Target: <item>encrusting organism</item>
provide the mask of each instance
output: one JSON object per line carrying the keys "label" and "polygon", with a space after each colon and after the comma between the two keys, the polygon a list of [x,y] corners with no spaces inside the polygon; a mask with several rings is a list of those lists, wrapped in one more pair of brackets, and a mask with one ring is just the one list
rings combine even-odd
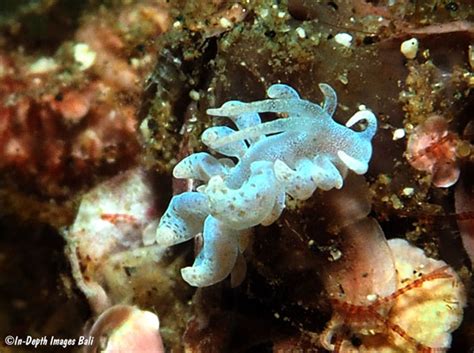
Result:
{"label": "encrusting organism", "polygon": [[[156,236],[157,243],[162,246],[171,246],[188,240],[202,232],[204,244],[192,267],[182,268],[182,275],[185,281],[194,286],[203,287],[219,282],[228,276],[244,248],[246,230],[257,225],[269,225],[278,219],[285,206],[285,193],[298,200],[308,199],[316,189],[329,190],[333,188],[341,188],[348,169],[362,175],[367,171],[372,152],[371,140],[376,132],[377,122],[375,115],[370,110],[362,110],[353,115],[344,126],[331,119],[337,104],[336,92],[327,84],[318,85],[326,98],[322,106],[303,100],[293,88],[284,84],[274,84],[268,88],[267,94],[270,99],[248,103],[229,101],[219,108],[206,110],[209,115],[228,117],[233,121],[238,131],[226,126],[211,127],[202,133],[202,140],[210,149],[230,158],[218,158],[203,152],[190,155],[176,165],[172,174],[177,178],[192,179],[202,182],[196,191],[187,192],[174,196],[168,208],[160,220]],[[259,112],[286,113],[288,117],[266,122],[261,121]],[[360,121],[365,121],[367,125],[363,131],[356,131],[349,128]]]}
{"label": "encrusting organism", "polygon": [[[155,230],[157,225],[156,216],[156,208],[151,180],[148,174],[140,168],[134,168],[100,184],[83,195],[74,223],[63,233],[67,242],[66,252],[71,264],[72,274],[79,288],[84,294],[88,301],[93,312],[99,315],[114,304],[128,302],[124,297],[139,297],[134,288],[142,288],[134,282],[140,280],[141,274],[146,272],[147,254],[153,254],[153,270],[157,283],[162,273],[155,271],[165,249],[155,249],[151,246],[144,249],[147,245],[153,244]],[[129,275],[124,268],[134,268],[133,276]]]}
{"label": "encrusting organism", "polygon": [[[451,333],[461,324],[466,298],[465,289],[456,273],[444,261],[432,259],[426,256],[422,250],[411,245],[403,239],[390,239],[388,244],[392,254],[397,276],[397,289],[387,296],[368,295],[366,304],[356,304],[336,298],[338,296],[331,293],[331,301],[334,311],[332,318],[320,339],[323,346],[331,352],[379,352],[394,353],[399,352],[422,353],[444,352],[451,346]],[[360,342],[355,348],[348,337],[359,338]]]}
{"label": "encrusting organism", "polygon": [[432,175],[433,184],[437,187],[447,188],[453,185],[458,181],[460,173],[459,161],[456,154],[456,147],[459,142],[459,137],[448,129],[448,122],[442,117],[434,114],[421,124],[416,127],[408,140],[406,157],[411,166],[418,170],[427,172]]}

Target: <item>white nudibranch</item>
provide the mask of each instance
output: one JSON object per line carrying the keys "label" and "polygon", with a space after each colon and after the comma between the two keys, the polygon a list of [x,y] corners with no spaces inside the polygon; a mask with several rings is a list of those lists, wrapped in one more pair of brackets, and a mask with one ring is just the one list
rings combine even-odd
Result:
{"label": "white nudibranch", "polygon": [[[369,110],[359,111],[347,121],[345,126],[334,121],[332,117],[337,105],[336,92],[327,84],[318,85],[326,98],[322,106],[303,100],[293,88],[284,84],[274,84],[267,89],[269,99],[248,103],[237,101],[226,102],[222,107],[207,110],[207,114],[231,118],[236,130],[226,126],[211,127],[202,133],[202,141],[212,150],[230,158],[219,158],[203,152],[190,155],[176,165],[172,174],[177,178],[199,180],[202,184],[197,190],[174,196],[157,229],[156,239],[158,244],[169,246],[189,240],[201,232],[203,236],[203,248],[196,258],[193,266],[182,269],[182,278],[192,286],[202,287],[214,284],[224,279],[230,274],[243,278],[235,265],[245,248],[244,241],[248,229],[257,225],[269,225],[277,220],[285,207],[285,194],[299,200],[309,199],[317,188],[324,190],[342,187],[344,178],[349,170],[361,175],[367,171],[372,152],[371,141],[377,129],[376,116]],[[289,118],[280,118],[267,122],[262,122],[258,114],[263,112],[286,113]],[[367,127],[362,131],[356,131],[349,128],[360,121],[365,121]]]}

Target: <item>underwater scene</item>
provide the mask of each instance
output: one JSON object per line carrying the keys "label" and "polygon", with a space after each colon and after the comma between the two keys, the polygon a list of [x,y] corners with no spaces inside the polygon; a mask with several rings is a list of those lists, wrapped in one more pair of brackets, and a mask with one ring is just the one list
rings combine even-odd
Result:
{"label": "underwater scene", "polygon": [[81,353],[474,353],[474,1],[465,0],[0,0],[0,353],[63,352]]}

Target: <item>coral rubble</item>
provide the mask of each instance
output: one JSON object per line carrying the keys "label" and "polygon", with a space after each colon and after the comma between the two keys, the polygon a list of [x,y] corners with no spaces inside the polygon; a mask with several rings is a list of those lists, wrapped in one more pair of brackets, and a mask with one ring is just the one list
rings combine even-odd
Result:
{"label": "coral rubble", "polygon": [[[85,16],[71,38],[58,47],[52,55],[47,52],[28,56],[20,46],[11,50],[0,48],[0,120],[0,169],[3,183],[14,190],[23,190],[44,198],[66,199],[85,186],[92,184],[99,175],[111,175],[134,164],[139,148],[137,129],[137,114],[139,106],[139,93],[151,68],[151,54],[154,46],[140,44],[147,39],[160,34],[168,29],[168,13],[165,6],[144,1],[133,6],[124,6],[111,13],[97,13]],[[141,52],[135,48],[141,45]],[[116,15],[119,21],[114,23]]]}

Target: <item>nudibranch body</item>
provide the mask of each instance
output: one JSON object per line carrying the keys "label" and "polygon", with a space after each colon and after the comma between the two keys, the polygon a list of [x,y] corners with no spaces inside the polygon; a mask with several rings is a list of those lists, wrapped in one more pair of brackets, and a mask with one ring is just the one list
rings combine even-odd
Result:
{"label": "nudibranch body", "polygon": [[[302,99],[294,89],[284,84],[273,84],[266,92],[270,99],[248,103],[229,101],[219,108],[206,111],[210,115],[228,117],[233,121],[238,130],[225,126],[210,127],[202,135],[202,141],[212,150],[230,158],[218,158],[203,152],[190,155],[177,164],[173,172],[174,177],[198,180],[203,184],[194,191],[174,196],[157,229],[157,243],[166,246],[170,246],[190,239],[202,232],[203,236],[203,247],[192,267],[182,268],[182,277],[191,285],[200,287],[214,284],[226,278],[232,270],[244,248],[246,230],[259,224],[268,225],[277,220],[285,207],[285,194],[299,200],[308,199],[318,187],[323,190],[342,187],[344,178],[349,170],[361,175],[367,171],[372,152],[371,141],[376,131],[377,123],[375,115],[370,110],[362,110],[353,115],[344,126],[331,119],[337,104],[336,93],[328,84],[318,85],[326,98],[321,106]],[[261,123],[259,112],[286,113],[289,117]],[[367,127],[362,131],[355,131],[349,128],[361,120],[366,121]]]}

